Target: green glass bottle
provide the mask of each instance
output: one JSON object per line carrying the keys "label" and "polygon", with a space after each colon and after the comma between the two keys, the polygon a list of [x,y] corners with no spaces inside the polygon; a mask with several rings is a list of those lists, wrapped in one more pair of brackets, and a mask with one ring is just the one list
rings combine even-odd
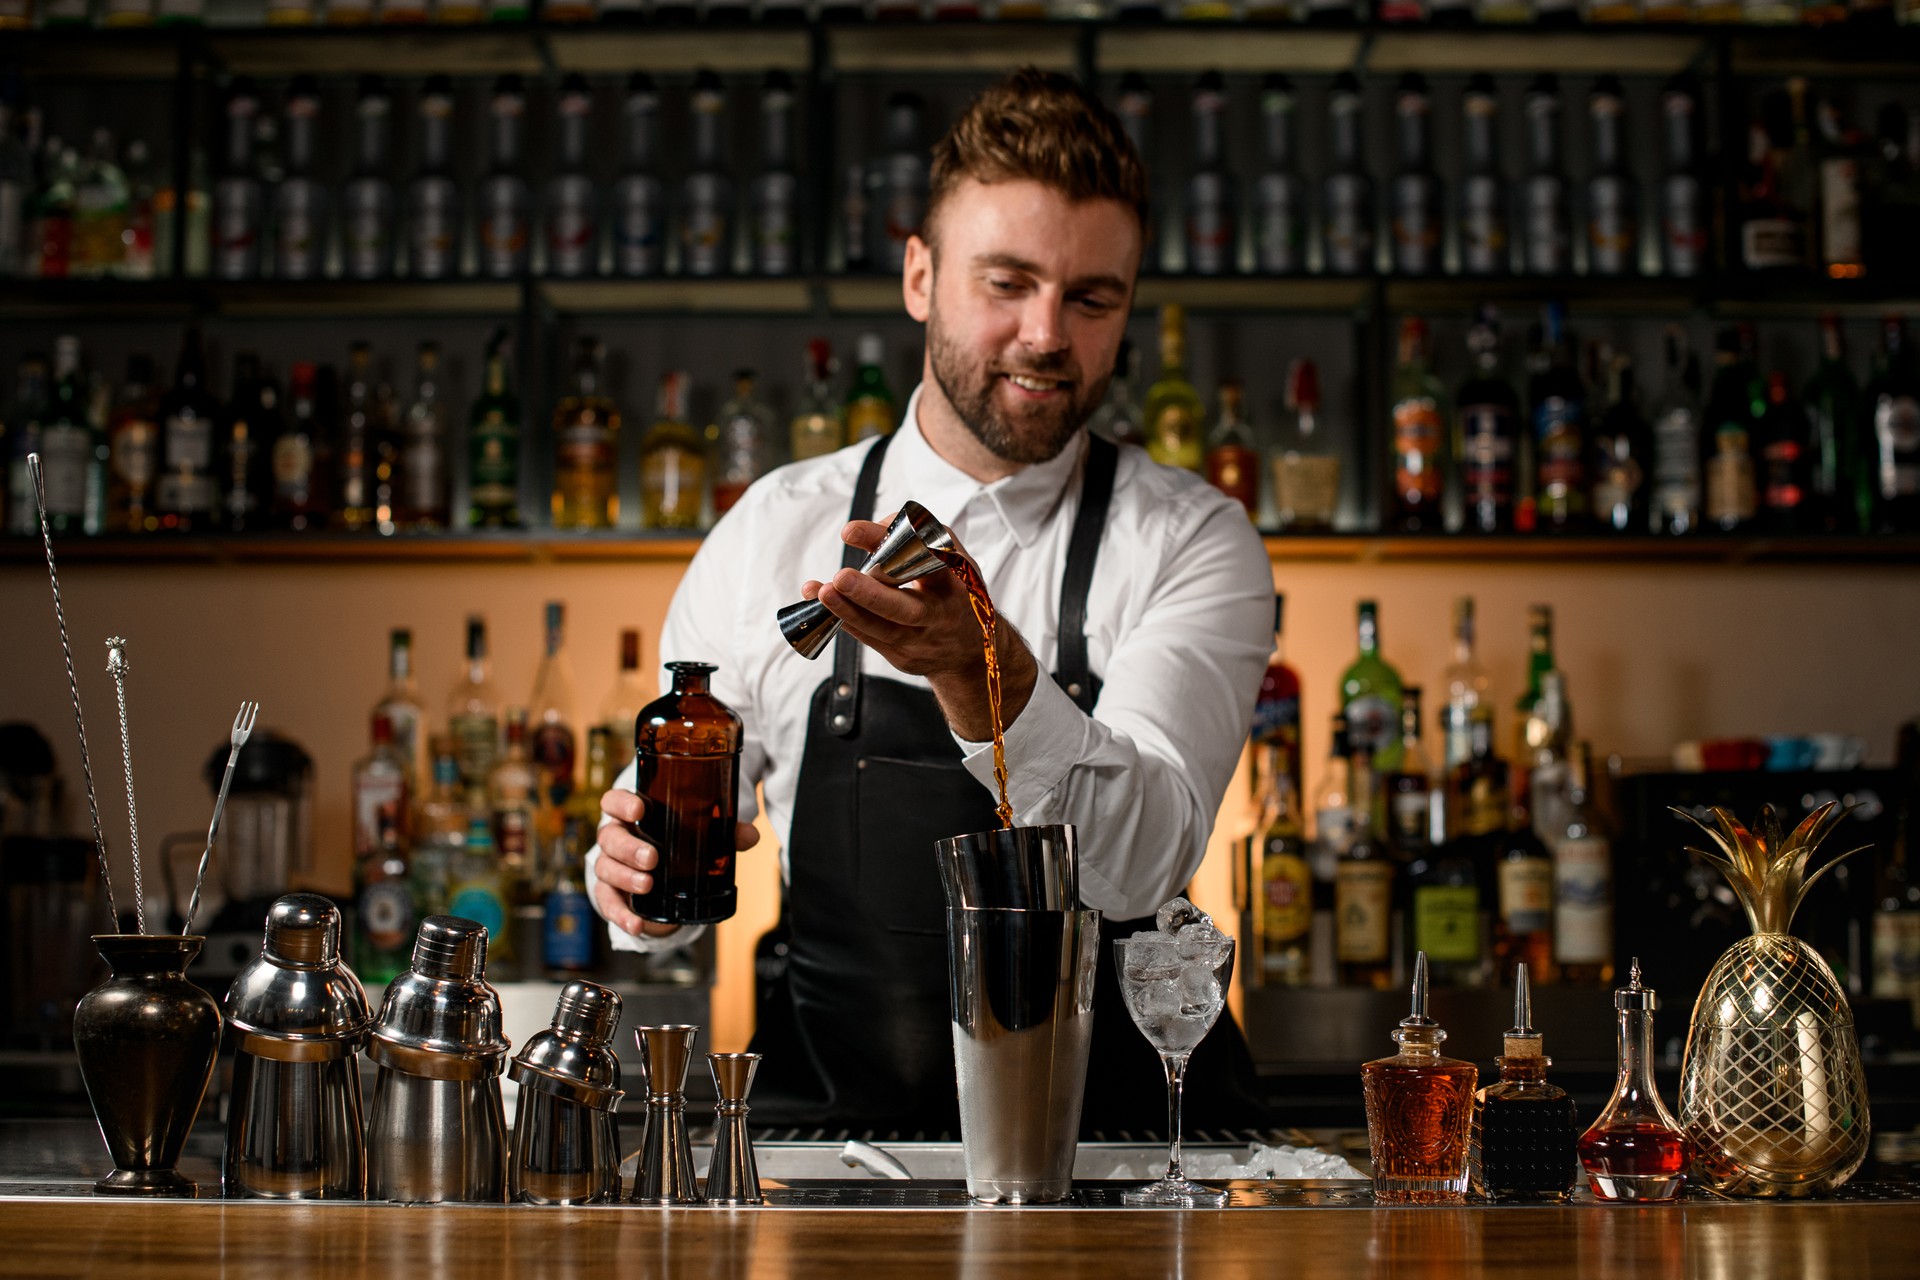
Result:
{"label": "green glass bottle", "polygon": [[1812,512],[1816,528],[1831,532],[1871,529],[1873,474],[1863,463],[1860,387],[1847,361],[1839,316],[1830,314],[1820,318],[1822,357],[1803,394],[1813,439]]}
{"label": "green glass bottle", "polygon": [[1356,754],[1364,751],[1377,768],[1391,765],[1386,754],[1398,747],[1402,705],[1402,683],[1399,673],[1379,656],[1378,603],[1364,599],[1358,603],[1358,656],[1340,678],[1339,701],[1348,725],[1351,746]]}
{"label": "green glass bottle", "polygon": [[520,472],[521,408],[510,382],[511,345],[507,329],[499,328],[487,344],[484,389],[471,410],[469,437],[470,526],[478,528],[516,528],[521,524],[518,497]]}

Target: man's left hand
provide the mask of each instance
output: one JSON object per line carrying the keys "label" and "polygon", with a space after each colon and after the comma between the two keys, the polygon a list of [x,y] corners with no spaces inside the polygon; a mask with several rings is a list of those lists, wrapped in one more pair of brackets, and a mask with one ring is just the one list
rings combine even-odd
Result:
{"label": "man's left hand", "polygon": [[[854,569],[842,568],[828,582],[808,581],[802,588],[803,598],[820,600],[852,637],[874,649],[899,672],[927,677],[952,730],[969,741],[985,741],[992,736],[981,630],[965,587],[952,572],[935,572],[903,586],[890,586]],[[1002,725],[1011,725],[1027,703],[1038,675],[1038,664],[1012,624],[1002,615],[996,621],[996,651],[1002,674]],[[885,524],[853,520],[842,529],[842,541],[867,553],[877,548],[885,535]]]}

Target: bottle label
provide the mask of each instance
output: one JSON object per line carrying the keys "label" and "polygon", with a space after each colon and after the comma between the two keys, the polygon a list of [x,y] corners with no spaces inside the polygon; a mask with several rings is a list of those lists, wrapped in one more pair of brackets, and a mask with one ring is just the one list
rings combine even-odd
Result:
{"label": "bottle label", "polygon": [[1877,998],[1910,1000],[1920,1007],[1920,911],[1880,912],[1873,916],[1873,971],[1872,994]]}
{"label": "bottle label", "polygon": [[1477,888],[1466,886],[1419,886],[1413,892],[1414,942],[1416,950],[1425,951],[1431,961],[1470,963],[1480,958],[1479,895]]}
{"label": "bottle label", "polygon": [[660,273],[664,235],[664,211],[658,181],[644,176],[631,176],[621,180],[616,189],[615,248],[618,272],[627,276],[646,276]]}
{"label": "bottle label", "polygon": [[881,210],[884,234],[879,245],[883,255],[882,268],[892,271],[903,268],[907,243],[911,238],[920,234],[924,220],[926,201],[926,174],[919,156],[900,156],[887,159],[883,165],[884,180]]}
{"label": "bottle label", "polygon": [[1356,275],[1373,269],[1373,231],[1366,184],[1362,176],[1350,174],[1332,174],[1325,180],[1326,215],[1324,236],[1326,269],[1335,273]]}
{"label": "bottle label", "polygon": [[1395,455],[1395,492],[1397,500],[1405,507],[1431,508],[1440,502],[1442,488],[1441,451],[1443,440],[1443,428],[1438,406],[1430,396],[1399,400],[1392,409]]}
{"label": "bottle label", "polygon": [[548,271],[558,276],[577,277],[591,274],[594,269],[595,227],[593,213],[593,192],[591,179],[584,174],[560,175],[554,179],[547,223]]}
{"label": "bottle label", "polygon": [[211,475],[212,423],[203,417],[175,415],[167,420],[163,434],[165,470],[158,487],[159,505],[165,510],[185,513],[210,512],[213,505],[213,481]]}
{"label": "bottle label", "polygon": [[540,778],[544,797],[553,806],[561,808],[572,793],[576,753],[574,733],[566,724],[555,721],[544,721],[537,725],[532,735],[531,755]]}
{"label": "bottle label", "polygon": [[1402,774],[1394,776],[1389,797],[1389,816],[1394,837],[1405,848],[1424,844],[1428,837],[1431,817],[1432,793],[1424,776]]}
{"label": "bottle label", "polygon": [[398,951],[411,945],[414,931],[414,911],[411,895],[405,880],[385,879],[366,885],[358,898],[359,927],[370,949],[377,952]]}
{"label": "bottle label", "polygon": [[1750,269],[1797,268],[1805,261],[1803,227],[1796,219],[1782,217],[1748,219],[1741,227],[1741,250],[1744,265]]}
{"label": "bottle label", "polygon": [[1554,870],[1551,860],[1536,857],[1501,861],[1498,875],[1499,911],[1508,931],[1517,936],[1547,931],[1552,926]]}
{"label": "bottle label", "polygon": [[259,189],[257,183],[248,178],[224,178],[215,184],[211,225],[214,271],[220,277],[226,279],[245,279],[256,274],[259,248],[260,214]]}
{"label": "bottle label", "polygon": [[1677,174],[1667,177],[1663,184],[1663,245],[1666,271],[1669,275],[1685,278],[1698,275],[1703,267],[1706,251],[1706,224],[1702,186],[1698,178],[1690,174]]}
{"label": "bottle label", "polygon": [[1825,159],[1821,166],[1822,251],[1823,263],[1829,267],[1858,268],[1862,260],[1859,165],[1853,158],[1841,156]]}
{"label": "bottle label", "polygon": [[1645,479],[1640,462],[1630,455],[1631,443],[1624,439],[1602,435],[1596,438],[1596,453],[1599,463],[1593,489],[1593,502],[1596,516],[1606,525],[1620,531],[1628,530],[1634,502]]}
{"label": "bottle label", "polygon": [[1769,510],[1781,512],[1798,512],[1805,502],[1806,492],[1801,482],[1801,472],[1804,453],[1799,442],[1790,439],[1770,441],[1762,451],[1766,468],[1765,505]]}
{"label": "bottle label", "polygon": [[498,722],[494,716],[463,714],[451,717],[449,728],[455,739],[455,747],[462,777],[471,785],[482,785],[492,767],[498,748]]}
{"label": "bottle label", "polygon": [[1396,735],[1399,719],[1397,709],[1381,696],[1368,694],[1349,700],[1344,708],[1349,730],[1349,740],[1352,750],[1357,753],[1363,750],[1371,754],[1378,754]]}
{"label": "bottle label", "polygon": [[316,187],[310,179],[289,178],[276,189],[274,240],[275,271],[281,278],[299,280],[310,279],[320,275],[321,220]]}
{"label": "bottle label", "polygon": [[755,270],[763,275],[784,275],[796,270],[795,252],[797,233],[795,213],[799,197],[797,176],[787,173],[767,173],[761,178],[752,229]]}
{"label": "bottle label", "polygon": [[365,859],[378,853],[382,831],[400,827],[406,819],[406,785],[404,776],[397,774],[363,774],[354,778],[352,823],[353,849],[356,858]]}
{"label": "bottle label", "polygon": [[1688,532],[1694,526],[1701,495],[1696,421],[1691,410],[1683,407],[1667,410],[1654,423],[1654,475],[1651,501],[1661,531]]}
{"label": "bottle label", "polygon": [[683,211],[680,232],[683,271],[688,275],[709,276],[721,274],[728,270],[730,252],[728,216],[717,184],[689,182],[687,190],[688,203]]}
{"label": "bottle label", "polygon": [[391,202],[387,188],[376,180],[349,181],[343,192],[342,245],[345,274],[352,279],[376,279],[387,272],[390,241]]}
{"label": "bottle label", "polygon": [[427,177],[418,181],[413,190],[412,228],[410,242],[412,276],[424,279],[441,279],[455,274],[457,267],[459,214],[457,193],[451,180],[443,177]]}
{"label": "bottle label", "polygon": [[498,411],[489,411],[480,423],[474,425],[470,442],[470,481],[472,502],[477,507],[493,509],[510,508],[517,499],[518,473],[518,426],[507,422]]}
{"label": "bottle label", "polygon": [[439,435],[416,432],[404,438],[400,454],[400,470],[399,489],[403,508],[414,514],[436,514],[444,507],[447,481],[443,443]]}
{"label": "bottle label", "polygon": [[1339,458],[1335,456],[1290,452],[1282,455],[1277,464],[1276,501],[1283,526],[1331,527],[1338,502],[1339,486]]}
{"label": "bottle label", "polygon": [[143,418],[129,418],[114,425],[110,447],[109,466],[115,479],[135,494],[145,495],[152,483],[158,470],[158,425]]}
{"label": "bottle label", "polygon": [[523,186],[517,177],[496,175],[485,180],[481,194],[481,216],[476,220],[483,274],[497,278],[515,276],[525,268],[530,240],[527,200]]}
{"label": "bottle label", "polygon": [[1610,845],[1603,837],[1590,836],[1558,840],[1553,849],[1554,955],[1561,965],[1604,964],[1612,954],[1612,873]]}
{"label": "bottle label", "polygon": [[1603,176],[1594,179],[1588,189],[1589,268],[1594,274],[1623,275],[1634,271],[1638,234],[1631,194],[1621,179]]}
{"label": "bottle label", "polygon": [[1500,184],[1490,176],[1478,175],[1463,179],[1460,232],[1460,249],[1462,269],[1469,274],[1496,274],[1506,270],[1508,263],[1508,234]]}
{"label": "bottle label", "polygon": [[1355,836],[1356,816],[1350,807],[1321,807],[1316,814],[1316,858],[1322,864],[1324,877],[1332,878],[1334,860],[1351,848]]}
{"label": "bottle label", "polygon": [[1481,529],[1494,528],[1511,508],[1513,492],[1513,455],[1517,429],[1516,415],[1508,405],[1493,403],[1464,405],[1460,411],[1462,442],[1462,486],[1470,526]]}
{"label": "bottle label", "polygon": [[1298,184],[1283,174],[1266,174],[1261,178],[1256,190],[1257,211],[1257,249],[1260,271],[1272,274],[1284,274],[1302,271],[1305,267],[1304,254],[1306,215],[1300,204]]}
{"label": "bottle label", "polygon": [[1570,237],[1565,208],[1565,192],[1561,180],[1555,176],[1541,176],[1527,180],[1523,185],[1523,214],[1526,237],[1525,251],[1528,271],[1537,275],[1557,275],[1566,273],[1570,266]]}
{"label": "bottle label", "polygon": [[1336,956],[1341,963],[1383,963],[1389,958],[1392,867],[1383,861],[1355,861],[1341,864],[1337,869],[1335,883]]}
{"label": "bottle label", "polygon": [[1396,269],[1409,274],[1429,274],[1437,270],[1441,231],[1441,220],[1434,202],[1435,191],[1429,178],[1423,174],[1409,174],[1395,179],[1392,222],[1393,248]]}
{"label": "bottle label", "polygon": [[543,959],[548,968],[578,972],[590,967],[593,960],[593,923],[595,915],[586,894],[575,889],[557,889],[546,896],[543,941]]}
{"label": "bottle label", "polygon": [[302,432],[290,432],[280,436],[273,445],[270,460],[277,496],[288,503],[303,505],[310,500],[313,479],[314,453],[310,437]]}
{"label": "bottle label", "polygon": [[1920,494],[1920,405],[1913,397],[1880,395],[1873,406],[1873,425],[1879,453],[1879,496],[1884,500]]}
{"label": "bottle label", "polygon": [[1584,485],[1584,439],[1585,409],[1582,401],[1562,396],[1548,396],[1534,410],[1537,468],[1537,498],[1541,512],[1563,517],[1577,510]]}
{"label": "bottle label", "polygon": [[1749,432],[1737,423],[1722,424],[1715,434],[1716,451],[1708,462],[1706,482],[1706,506],[1709,520],[1730,524],[1751,519],[1756,512],[1756,494],[1753,462],[1749,449]]}
{"label": "bottle label", "polygon": [[1223,175],[1202,171],[1191,178],[1187,194],[1186,231],[1188,270],[1196,274],[1217,275],[1232,270],[1234,254],[1234,222]]}
{"label": "bottle label", "polygon": [[92,456],[90,435],[85,427],[70,422],[44,425],[41,435],[42,476],[47,514],[52,517],[82,518],[85,514],[89,472]]}
{"label": "bottle label", "polygon": [[531,844],[532,814],[530,809],[522,807],[502,807],[494,812],[494,841],[502,865],[519,869],[524,872],[528,865]]}
{"label": "bottle label", "polygon": [[1300,703],[1298,694],[1283,696],[1263,696],[1256,700],[1250,737],[1255,745],[1277,745],[1297,749],[1300,735]]}
{"label": "bottle label", "polygon": [[483,882],[469,881],[456,885],[448,905],[448,913],[474,921],[487,929],[490,938],[496,942],[504,937],[506,914],[502,896],[495,886]]}
{"label": "bottle label", "polygon": [[1311,874],[1307,860],[1288,852],[1268,852],[1264,857],[1261,870],[1262,929],[1264,942],[1269,949],[1285,947],[1304,939],[1310,932],[1313,908]]}
{"label": "bottle label", "polygon": [[1259,502],[1259,487],[1258,457],[1252,450],[1242,446],[1226,445],[1211,450],[1207,456],[1206,465],[1209,482],[1223,493],[1237,501],[1251,513],[1257,509]]}

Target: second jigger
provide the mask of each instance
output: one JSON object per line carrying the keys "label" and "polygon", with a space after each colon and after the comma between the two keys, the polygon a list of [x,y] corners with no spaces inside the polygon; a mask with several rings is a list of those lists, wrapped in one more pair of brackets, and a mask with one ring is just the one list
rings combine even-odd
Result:
{"label": "second jigger", "polygon": [[698,1028],[689,1024],[636,1027],[635,1035],[647,1077],[647,1105],[644,1134],[631,1202],[638,1204],[671,1205],[701,1203],[702,1199],[695,1177],[685,1113],[685,1085]]}
{"label": "second jigger", "polygon": [[509,1074],[521,1087],[510,1170],[509,1198],[523,1203],[568,1205],[614,1203],[620,1199],[620,1153],[615,1112],[621,1098],[619,1061],[610,1047],[622,1013],[622,998],[609,988],[585,981],[572,981],[561,990],[550,1028],[531,1037],[514,1060]]}
{"label": "second jigger", "polygon": [[[939,569],[950,567],[957,555],[950,530],[918,503],[906,501],[888,528],[879,547],[869,555],[859,571],[889,585],[898,585],[924,577]],[[776,617],[783,636],[798,653],[810,659],[818,657],[840,628],[840,620],[816,600],[804,600],[780,609]]]}

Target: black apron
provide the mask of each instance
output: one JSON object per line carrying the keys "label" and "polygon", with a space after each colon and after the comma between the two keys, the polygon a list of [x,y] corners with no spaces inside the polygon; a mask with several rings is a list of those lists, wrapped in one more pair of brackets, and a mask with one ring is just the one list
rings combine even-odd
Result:
{"label": "black apron", "polygon": [[[780,923],[756,954],[757,1016],[751,1050],[764,1055],[751,1103],[757,1124],[928,1136],[959,1133],[949,1004],[945,904],[932,851],[937,840],[998,827],[994,798],[968,771],[933,692],[892,679],[862,677],[859,643],[842,632],[835,642],[832,673],[813,693],[788,850],[789,874]],[[1119,992],[1110,939],[1154,926],[1150,920],[1103,922],[1083,1131],[1164,1130],[1166,1087],[1158,1057],[1132,1023]],[[1061,597],[1058,683],[1083,710],[1091,713],[1100,683],[1087,667],[1085,604],[1113,486],[1118,449],[1091,436],[1079,510],[1070,541]],[[1184,1105],[1189,1128],[1264,1124],[1254,1093],[1251,1061],[1238,1029],[1226,1014],[1192,1056]],[[856,486],[848,518],[871,520],[888,436],[869,449]],[[842,563],[857,570],[865,555],[849,546]]]}

